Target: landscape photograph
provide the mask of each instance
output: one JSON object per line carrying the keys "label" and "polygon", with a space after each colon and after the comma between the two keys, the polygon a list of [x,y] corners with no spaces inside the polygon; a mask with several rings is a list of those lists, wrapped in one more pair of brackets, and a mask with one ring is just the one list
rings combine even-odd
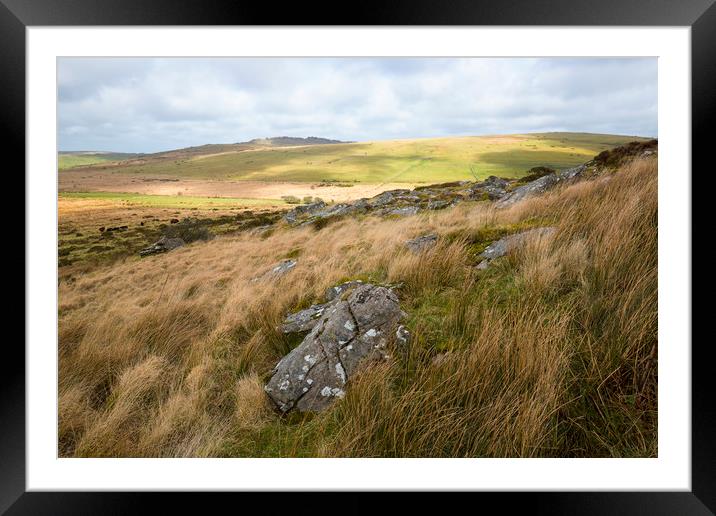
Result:
{"label": "landscape photograph", "polygon": [[444,458],[613,458],[658,457],[658,135],[657,58],[441,58],[395,57],[175,58],[57,58],[57,269],[58,309],[57,453],[59,457]]}

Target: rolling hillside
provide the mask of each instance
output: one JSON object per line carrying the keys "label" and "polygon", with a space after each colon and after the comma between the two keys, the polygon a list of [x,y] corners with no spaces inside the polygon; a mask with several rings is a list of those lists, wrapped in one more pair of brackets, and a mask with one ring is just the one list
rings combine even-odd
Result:
{"label": "rolling hillside", "polygon": [[236,144],[200,146],[146,156],[122,163],[98,165],[89,169],[139,176],[168,176],[187,179],[258,181],[384,183],[422,183],[473,179],[496,175],[504,177],[518,177],[532,167],[541,165],[561,169],[577,165],[602,151],[628,142],[646,140],[639,137],[580,133],[533,133],[521,135],[477,136],[330,144],[296,145],[266,144],[264,140]]}
{"label": "rolling hillside", "polygon": [[116,162],[125,160],[138,158],[141,154],[92,151],[62,151],[58,153],[58,166],[59,170],[63,170],[77,167]]}

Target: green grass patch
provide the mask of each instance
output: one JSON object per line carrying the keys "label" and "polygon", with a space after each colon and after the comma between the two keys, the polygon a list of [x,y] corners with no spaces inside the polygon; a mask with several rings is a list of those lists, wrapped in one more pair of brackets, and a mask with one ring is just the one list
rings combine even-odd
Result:
{"label": "green grass patch", "polygon": [[166,195],[153,195],[129,193],[105,192],[61,192],[60,197],[72,199],[91,199],[112,201],[124,203],[128,205],[134,205],[150,207],[171,208],[179,209],[184,208],[232,208],[252,206],[282,206],[287,203],[281,199],[228,198],[188,196]]}

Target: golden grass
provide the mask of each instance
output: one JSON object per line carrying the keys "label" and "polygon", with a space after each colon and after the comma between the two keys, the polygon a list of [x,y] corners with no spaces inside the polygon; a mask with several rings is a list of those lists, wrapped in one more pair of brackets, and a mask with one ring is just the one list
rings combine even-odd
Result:
{"label": "golden grass", "polygon": [[[323,228],[280,228],[267,237],[246,233],[193,244],[164,255],[99,267],[82,274],[62,276],[59,287],[59,448],[61,456],[573,456],[656,456],[657,314],[657,176],[656,159],[633,162],[613,175],[579,183],[498,212],[488,203],[469,203],[449,210],[400,219],[354,218],[337,221]],[[286,312],[319,300],[327,287],[351,278],[397,284],[413,337],[409,349],[394,349],[389,361],[352,379],[346,397],[325,414],[278,417],[261,390],[275,362],[297,342],[274,329]],[[475,237],[494,227],[518,227],[544,220],[558,228],[553,236],[535,239],[482,273],[473,268]],[[442,236],[435,248],[418,256],[406,251],[403,241],[431,231]],[[298,265],[282,278],[251,281],[287,255],[297,256]]]}

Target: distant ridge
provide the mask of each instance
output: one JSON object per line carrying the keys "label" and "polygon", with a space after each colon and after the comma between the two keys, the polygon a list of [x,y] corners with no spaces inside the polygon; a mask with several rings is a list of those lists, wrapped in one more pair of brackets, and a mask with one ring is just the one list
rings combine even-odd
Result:
{"label": "distant ridge", "polygon": [[253,139],[247,142],[237,142],[240,144],[262,145],[273,146],[284,146],[307,145],[337,144],[346,143],[355,143],[353,142],[336,140],[311,136],[304,138],[298,137],[278,136],[280,137],[260,138]]}

